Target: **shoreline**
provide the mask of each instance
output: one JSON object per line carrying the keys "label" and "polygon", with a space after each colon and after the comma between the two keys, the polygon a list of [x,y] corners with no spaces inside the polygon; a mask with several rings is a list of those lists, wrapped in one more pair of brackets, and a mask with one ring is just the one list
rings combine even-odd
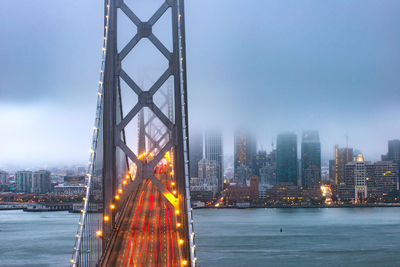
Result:
{"label": "shoreline", "polygon": [[212,206],[204,207],[191,207],[194,209],[251,209],[272,208],[283,208],[287,209],[304,208],[366,208],[383,207],[387,208],[396,207],[400,207],[400,203],[388,203],[382,204],[384,203],[380,204],[355,204],[333,205],[320,205],[298,206],[291,206],[281,205],[259,206],[240,207],[234,206],[222,206],[216,207]]}

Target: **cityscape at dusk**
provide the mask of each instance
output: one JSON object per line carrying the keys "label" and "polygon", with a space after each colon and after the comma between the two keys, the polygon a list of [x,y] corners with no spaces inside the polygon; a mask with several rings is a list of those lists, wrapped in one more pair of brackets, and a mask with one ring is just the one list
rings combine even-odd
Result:
{"label": "cityscape at dusk", "polygon": [[236,0],[109,0],[97,1],[5,0],[0,11],[3,18],[0,57],[0,266],[142,267],[209,266],[398,266],[400,259],[400,43],[400,2],[395,0],[337,0],[333,1],[301,0],[274,1],[268,0],[240,1]]}

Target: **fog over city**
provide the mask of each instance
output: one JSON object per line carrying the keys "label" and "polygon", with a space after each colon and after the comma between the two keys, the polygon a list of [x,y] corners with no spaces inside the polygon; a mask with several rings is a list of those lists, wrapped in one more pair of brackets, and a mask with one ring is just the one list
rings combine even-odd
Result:
{"label": "fog over city", "polygon": [[[323,159],[333,157],[333,145],[346,146],[346,135],[350,146],[361,151],[367,160],[377,160],[387,152],[387,140],[400,138],[400,49],[400,15],[400,1],[345,0],[329,1],[288,1],[190,0],[185,2],[189,113],[189,125],[192,132],[207,128],[221,128],[224,133],[224,154],[233,155],[233,132],[239,128],[246,128],[257,136],[258,149],[263,148],[270,152],[272,142],[276,143],[276,135],[283,131],[295,131],[300,144],[302,130],[319,130]],[[5,2],[0,10],[2,33],[4,37],[0,50],[0,169],[11,165],[20,167],[50,166],[66,164],[87,164],[95,111],[103,31],[103,2],[92,0],[74,1],[22,0]]]}

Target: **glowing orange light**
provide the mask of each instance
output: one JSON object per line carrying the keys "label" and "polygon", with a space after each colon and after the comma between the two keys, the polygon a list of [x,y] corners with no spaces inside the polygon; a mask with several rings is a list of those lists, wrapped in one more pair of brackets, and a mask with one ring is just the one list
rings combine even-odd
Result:
{"label": "glowing orange light", "polygon": [[131,177],[128,175],[127,174],[125,178],[128,179]]}
{"label": "glowing orange light", "polygon": [[187,260],[182,260],[182,264],[185,265],[187,265]]}
{"label": "glowing orange light", "polygon": [[104,216],[104,221],[109,221],[109,216]]}
{"label": "glowing orange light", "polygon": [[174,171],[171,171],[170,174],[172,177],[174,175]]}
{"label": "glowing orange light", "polygon": [[118,196],[117,194],[115,197],[116,200],[119,200],[120,198],[119,194]]}
{"label": "glowing orange light", "polygon": [[177,193],[176,190],[173,190],[173,194],[176,194]]}
{"label": "glowing orange light", "polygon": [[180,227],[181,225],[181,223],[177,223],[177,227]]}
{"label": "glowing orange light", "polygon": [[185,243],[184,242],[181,238],[178,243],[181,244]]}
{"label": "glowing orange light", "polygon": [[127,183],[126,179],[125,181],[124,179],[123,184],[126,185]]}
{"label": "glowing orange light", "polygon": [[124,192],[123,191],[121,188],[117,191],[120,193]]}
{"label": "glowing orange light", "polygon": [[181,211],[177,210],[174,212],[178,215],[180,212]]}
{"label": "glowing orange light", "polygon": [[101,232],[100,230],[96,232],[96,235],[99,237],[103,236],[102,235],[102,230]]}
{"label": "glowing orange light", "polygon": [[174,186],[175,184],[175,182],[171,182],[171,185]]}
{"label": "glowing orange light", "polygon": [[115,205],[113,204],[111,204],[110,207],[112,210],[115,209]]}
{"label": "glowing orange light", "polygon": [[147,152],[146,152],[142,153],[142,154],[138,156],[138,159],[142,159],[143,157],[147,155]]}
{"label": "glowing orange light", "polygon": [[170,152],[168,152],[170,151],[166,152],[165,157],[168,162],[172,161],[171,160]]}

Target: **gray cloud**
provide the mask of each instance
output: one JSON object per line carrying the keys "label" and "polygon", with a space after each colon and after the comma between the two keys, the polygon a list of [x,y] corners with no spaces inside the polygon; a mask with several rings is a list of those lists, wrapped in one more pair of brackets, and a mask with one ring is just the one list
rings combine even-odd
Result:
{"label": "gray cloud", "polygon": [[[400,66],[400,18],[397,13],[400,7],[400,1],[346,0],[330,1],[307,0],[273,1],[255,0],[250,2],[235,0],[209,0],[205,1],[187,0],[186,5],[187,49],[190,125],[193,130],[204,125],[223,127],[229,141],[234,127],[245,125],[257,133],[260,144],[268,149],[279,131],[292,130],[300,134],[303,129],[316,129],[320,131],[323,153],[330,155],[334,144],[345,145],[345,134],[349,135],[350,144],[364,152],[367,158],[376,159],[385,152],[388,139],[399,138]],[[3,20],[0,55],[0,103],[3,107],[0,122],[4,126],[0,143],[3,152],[0,163],[18,160],[32,162],[29,158],[33,155],[41,161],[86,161],[88,145],[83,145],[90,137],[95,107],[98,73],[100,62],[103,19],[103,2],[93,0],[79,1],[23,0],[19,1],[4,1],[0,14]],[[31,118],[28,132],[25,124],[12,124],[3,109],[14,110],[24,106],[24,114],[42,114]],[[58,139],[63,140],[65,152],[57,154],[45,153],[58,145]],[[18,154],[12,153],[13,143],[30,150]],[[54,132],[43,125],[49,121],[62,130]],[[126,31],[122,36],[126,42],[133,33]],[[19,131],[19,140],[13,140],[13,131]],[[230,154],[234,148],[227,146],[225,150]],[[17,119],[26,115],[16,114]],[[162,25],[159,32],[168,27]]]}

